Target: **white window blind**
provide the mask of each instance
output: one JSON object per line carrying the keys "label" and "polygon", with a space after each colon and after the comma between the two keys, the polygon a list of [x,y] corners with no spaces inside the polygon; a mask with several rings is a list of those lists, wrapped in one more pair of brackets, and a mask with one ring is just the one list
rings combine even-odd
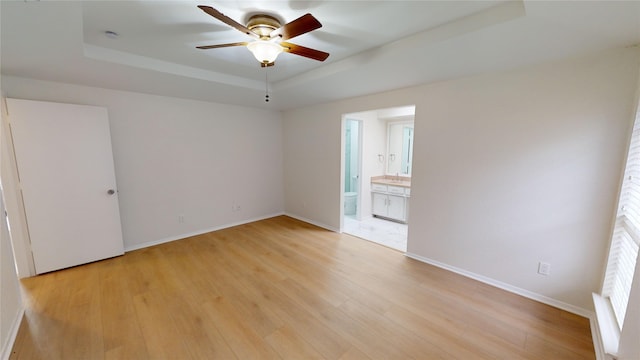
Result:
{"label": "white window blind", "polygon": [[640,121],[636,120],[631,140],[616,218],[616,222],[610,249],[602,295],[609,298],[619,327],[622,328],[629,298],[640,242]]}

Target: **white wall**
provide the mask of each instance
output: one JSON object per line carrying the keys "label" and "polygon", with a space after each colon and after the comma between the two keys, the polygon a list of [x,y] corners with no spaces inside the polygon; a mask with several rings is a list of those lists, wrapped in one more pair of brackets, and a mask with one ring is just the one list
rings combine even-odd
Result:
{"label": "white wall", "polygon": [[[205,102],[78,86],[11,77],[3,77],[2,82],[7,97],[103,106],[108,108],[122,220],[125,249],[132,249],[201,232],[283,213],[283,193],[282,120],[279,112]],[[234,204],[240,205],[240,211],[233,211]],[[184,223],[179,223],[178,216],[184,216]]]}
{"label": "white wall", "polygon": [[283,129],[284,171],[284,200],[286,213],[293,216],[336,231],[340,230],[340,199],[343,179],[341,145],[343,138],[342,114],[347,112],[323,114],[321,108],[306,108],[295,112],[295,121],[287,121]]}
{"label": "white wall", "polygon": [[[408,252],[423,259],[428,259],[579,309],[592,309],[591,292],[599,290],[611,226],[611,221],[624,155],[624,143],[632,117],[632,106],[640,54],[639,48],[620,49],[514,71],[453,80],[284,112],[285,190],[285,210],[333,229],[339,227],[340,122],[341,114],[416,103],[415,139]],[[539,260],[551,263],[551,276],[541,276],[536,273]]]}

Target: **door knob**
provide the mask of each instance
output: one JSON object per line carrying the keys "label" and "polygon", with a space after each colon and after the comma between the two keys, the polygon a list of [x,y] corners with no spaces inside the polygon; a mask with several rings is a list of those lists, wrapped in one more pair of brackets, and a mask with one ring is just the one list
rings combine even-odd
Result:
{"label": "door knob", "polygon": [[115,194],[115,190],[114,189],[110,189],[106,192],[110,195],[111,195]]}

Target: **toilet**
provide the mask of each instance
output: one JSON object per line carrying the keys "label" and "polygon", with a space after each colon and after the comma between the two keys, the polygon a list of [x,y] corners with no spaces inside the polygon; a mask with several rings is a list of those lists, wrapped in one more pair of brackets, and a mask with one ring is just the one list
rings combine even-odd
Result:
{"label": "toilet", "polygon": [[357,203],[357,192],[346,192],[344,195],[344,214],[347,215],[356,215]]}

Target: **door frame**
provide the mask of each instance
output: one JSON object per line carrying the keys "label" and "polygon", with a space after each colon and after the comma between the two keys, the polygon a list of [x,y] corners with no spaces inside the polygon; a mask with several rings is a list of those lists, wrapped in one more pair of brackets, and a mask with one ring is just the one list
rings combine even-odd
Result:
{"label": "door frame", "polygon": [[6,97],[2,93],[2,104],[0,138],[0,168],[2,187],[7,215],[7,219],[9,226],[9,233],[13,251],[15,264],[19,279],[36,275],[35,265],[31,251],[30,241],[24,208],[22,193],[19,183],[19,177],[17,166],[9,117],[9,109],[6,102]]}

